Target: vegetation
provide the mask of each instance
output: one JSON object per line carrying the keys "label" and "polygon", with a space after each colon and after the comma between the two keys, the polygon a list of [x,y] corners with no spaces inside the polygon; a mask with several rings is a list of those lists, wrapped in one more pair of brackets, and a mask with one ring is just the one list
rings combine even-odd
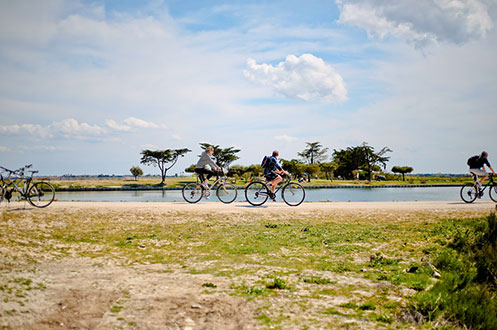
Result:
{"label": "vegetation", "polygon": [[130,171],[133,176],[135,178],[135,182],[139,176],[143,175],[143,171],[140,167],[136,166],[134,166],[130,168]]}
{"label": "vegetation", "polygon": [[323,161],[327,158],[326,153],[328,152],[328,148],[323,148],[323,146],[318,142],[306,142],[307,147],[301,152],[297,153],[297,155],[303,158],[305,162],[312,165],[321,163]]}
{"label": "vegetation", "polygon": [[143,164],[157,166],[161,173],[161,180],[160,185],[164,184],[167,172],[170,169],[175,165],[179,157],[184,157],[185,154],[191,151],[191,150],[187,148],[177,149],[156,150],[154,151],[146,149],[141,152],[142,157],[140,162]]}
{"label": "vegetation", "polygon": [[395,166],[392,168],[392,172],[394,173],[398,173],[402,174],[402,178],[404,182],[405,180],[405,174],[407,173],[411,173],[413,170],[413,168],[408,166]]}
{"label": "vegetation", "polygon": [[417,294],[414,308],[425,316],[428,321],[436,321],[442,319],[453,323],[465,328],[474,329],[497,329],[497,221],[494,213],[485,220],[478,220],[471,223],[471,228],[463,231],[457,230],[454,236],[445,247],[434,254],[433,261],[434,265],[441,273],[442,279],[434,284],[430,290]]}
{"label": "vegetation", "polygon": [[392,150],[387,147],[384,147],[376,153],[374,147],[370,146],[365,142],[359,146],[353,147],[348,147],[347,149],[337,150],[335,149],[333,153],[333,160],[337,167],[336,170],[336,174],[344,178],[350,179],[354,179],[353,175],[353,171],[357,170],[361,170],[365,172],[365,175],[368,180],[372,180],[372,173],[375,171],[379,171],[386,168],[386,164],[390,158],[384,155]]}
{"label": "vegetation", "polygon": [[[259,324],[268,328],[324,328],[339,327],[369,328],[456,329],[460,328],[495,329],[495,246],[496,232],[495,215],[488,218],[473,218],[482,215],[471,211],[454,210],[444,215],[439,210],[417,211],[378,210],[370,213],[337,210],[295,213],[265,212],[215,212],[211,213],[184,211],[166,212],[143,208],[138,212],[128,209],[55,208],[42,211],[4,212],[0,218],[0,232],[9,234],[0,235],[2,273],[0,289],[0,299],[14,308],[0,312],[0,326],[8,313],[18,313],[20,318],[24,317],[22,304],[28,305],[40,290],[52,290],[48,282],[44,284],[43,270],[46,262],[55,262],[64,258],[81,258],[92,261],[96,265],[114,265],[104,271],[120,267],[141,268],[140,277],[155,273],[159,268],[164,275],[171,270],[178,279],[185,274],[204,274],[197,286],[205,294],[216,292],[217,297],[233,296],[250,301]],[[124,314],[136,297],[131,295],[124,300],[119,300],[109,306],[111,313]],[[421,323],[416,323],[415,318],[406,316],[421,314]],[[434,276],[435,270],[441,273],[441,280]],[[191,285],[179,279],[177,285]]]}

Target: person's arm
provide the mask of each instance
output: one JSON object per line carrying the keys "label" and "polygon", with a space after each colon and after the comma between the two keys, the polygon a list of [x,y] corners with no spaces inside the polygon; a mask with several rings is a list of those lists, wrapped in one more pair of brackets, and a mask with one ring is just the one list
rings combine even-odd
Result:
{"label": "person's arm", "polygon": [[211,166],[213,170],[217,170],[217,171],[221,170],[220,166],[217,165],[209,154],[207,154],[208,158],[209,165]]}
{"label": "person's arm", "polygon": [[497,175],[491,166],[490,165],[488,166],[491,171],[492,171],[494,175]]}

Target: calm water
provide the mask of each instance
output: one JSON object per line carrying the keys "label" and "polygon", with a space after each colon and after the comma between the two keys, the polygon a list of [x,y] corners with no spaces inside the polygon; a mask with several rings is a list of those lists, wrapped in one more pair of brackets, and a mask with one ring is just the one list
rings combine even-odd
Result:
{"label": "calm water", "polygon": [[[461,187],[413,187],[411,188],[346,188],[324,189],[307,189],[305,201],[310,201],[314,202],[323,201],[433,201],[454,201],[460,199],[459,192]],[[163,191],[103,191],[81,192],[56,192],[56,199],[62,201],[113,201],[136,202],[151,202],[184,201],[180,190],[165,190]],[[245,198],[243,189],[238,189],[238,194],[237,201],[245,201]],[[208,201],[219,202],[214,192]],[[277,200],[281,202],[281,192],[277,196]]]}

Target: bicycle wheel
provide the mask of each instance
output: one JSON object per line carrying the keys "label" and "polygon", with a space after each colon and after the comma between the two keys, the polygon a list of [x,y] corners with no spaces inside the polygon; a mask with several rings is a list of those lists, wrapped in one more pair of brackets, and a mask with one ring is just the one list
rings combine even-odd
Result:
{"label": "bicycle wheel", "polygon": [[497,185],[495,184],[490,186],[489,187],[489,191],[490,189],[489,193],[491,200],[494,200],[492,201],[497,202]]}
{"label": "bicycle wheel", "polygon": [[301,204],[304,200],[305,198],[305,191],[303,187],[299,184],[294,182],[289,183],[283,187],[282,193],[282,197],[285,203],[290,206],[297,206]]}
{"label": "bicycle wheel", "polygon": [[1,204],[4,198],[4,189],[1,185],[0,188],[0,202]]}
{"label": "bicycle wheel", "polygon": [[246,199],[251,205],[256,206],[260,206],[264,204],[268,199],[268,192],[269,192],[266,186],[263,182],[259,182],[257,181],[249,184],[245,189],[245,195]]}
{"label": "bicycle wheel", "polygon": [[182,194],[184,199],[189,203],[195,203],[199,202],[203,195],[203,192],[204,188],[201,184],[192,182],[185,185],[182,190]]}
{"label": "bicycle wheel", "polygon": [[55,191],[54,187],[50,184],[45,182],[37,182],[30,186],[26,196],[28,201],[31,205],[39,208],[43,208],[48,206],[54,201],[55,197]]}
{"label": "bicycle wheel", "polygon": [[225,183],[219,185],[216,191],[217,196],[220,201],[226,204],[227,204],[231,203],[235,201],[237,197],[237,190],[234,184],[229,183],[225,182]]}
{"label": "bicycle wheel", "polygon": [[464,202],[469,203],[470,203],[474,202],[477,197],[478,193],[478,191],[475,185],[476,184],[469,183],[465,183],[467,184],[463,185],[460,191],[460,196]]}

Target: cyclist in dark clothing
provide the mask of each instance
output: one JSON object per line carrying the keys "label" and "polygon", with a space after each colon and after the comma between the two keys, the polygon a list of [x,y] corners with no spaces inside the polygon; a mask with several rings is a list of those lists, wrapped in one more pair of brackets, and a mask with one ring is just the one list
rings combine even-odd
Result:
{"label": "cyclist in dark clothing", "polygon": [[488,173],[485,170],[485,164],[492,171],[494,175],[496,175],[487,158],[489,154],[485,151],[483,151],[480,156],[480,157],[475,160],[471,165],[470,163],[470,173],[475,175],[478,176],[476,177],[481,176],[481,178],[478,183],[481,189],[481,186],[484,180],[488,177]]}
{"label": "cyclist in dark clothing", "polygon": [[274,201],[275,197],[274,192],[277,184],[284,179],[278,174],[288,174],[288,172],[282,169],[278,163],[277,158],[279,156],[279,152],[276,150],[274,150],[271,157],[269,158],[268,163],[264,170],[263,175],[271,184],[271,197]]}

